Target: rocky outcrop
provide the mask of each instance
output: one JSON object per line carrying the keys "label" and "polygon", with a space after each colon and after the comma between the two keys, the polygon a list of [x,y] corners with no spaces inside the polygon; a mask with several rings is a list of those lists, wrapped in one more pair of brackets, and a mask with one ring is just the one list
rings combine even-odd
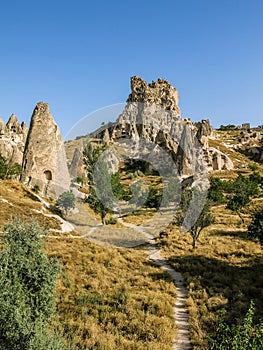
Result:
{"label": "rocky outcrop", "polygon": [[234,165],[230,158],[224,153],[215,148],[211,147],[206,151],[208,156],[207,162],[210,169],[211,170],[232,170],[234,167]]}
{"label": "rocky outcrop", "polygon": [[71,178],[73,179],[79,177],[79,178],[83,178],[86,176],[86,172],[83,161],[83,148],[80,149],[76,148],[75,148],[73,156],[69,169],[69,173]]}
{"label": "rocky outcrop", "polygon": [[159,79],[155,82],[153,81],[149,84],[141,78],[137,76],[133,76],[131,79],[131,93],[128,98],[127,102],[140,102],[148,104],[162,107],[162,109],[172,111],[175,115],[180,116],[180,110],[178,106],[179,98],[178,92],[168,81],[163,79]]}
{"label": "rocky outcrop", "polygon": [[56,197],[70,187],[70,179],[66,161],[64,145],[59,129],[52,116],[49,111],[48,103],[39,102],[35,108],[32,116],[24,153],[23,162],[22,181],[32,187],[38,185],[42,194],[48,197]]}
{"label": "rocky outcrop", "polygon": [[208,119],[205,120],[203,120],[200,122],[194,123],[195,127],[196,125],[197,131],[196,136],[197,138],[206,150],[209,146],[209,138],[212,137],[213,137],[214,131]]}
{"label": "rocky outcrop", "polygon": [[20,124],[16,116],[12,114],[6,125],[2,119],[0,119],[0,154],[6,158],[9,162],[14,163],[22,164],[23,154],[26,140],[28,132],[28,129],[25,123]]}
{"label": "rocky outcrop", "polygon": [[[195,161],[192,157],[198,157],[199,162],[202,157],[202,147],[196,137],[197,127],[189,120],[185,120],[180,117],[180,109],[178,105],[179,99],[178,91],[166,80],[160,79],[149,84],[139,77],[135,76],[131,78],[131,93],[128,98],[124,110],[115,123],[103,132],[100,131],[97,136],[103,139],[110,139],[110,142],[129,142],[140,147],[139,149],[131,145],[129,153],[133,151],[135,159],[139,159],[140,155],[148,153],[151,154],[150,159],[154,161],[157,168],[161,165],[167,167],[170,165],[162,163],[164,158],[169,162],[173,162],[177,169],[180,176],[190,176],[197,172]],[[161,149],[166,151],[171,157],[164,157],[163,153]],[[206,125],[210,124],[206,121]],[[131,153],[128,157],[132,157]]]}

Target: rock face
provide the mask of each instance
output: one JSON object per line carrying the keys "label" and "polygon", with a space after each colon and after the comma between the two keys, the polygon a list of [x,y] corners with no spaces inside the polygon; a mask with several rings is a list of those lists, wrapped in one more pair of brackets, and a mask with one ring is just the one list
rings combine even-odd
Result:
{"label": "rock face", "polygon": [[209,137],[212,137],[214,132],[209,120],[207,119],[205,120],[200,121],[202,122],[195,123],[196,128],[197,126],[197,131],[196,136],[197,138],[204,147],[206,150],[209,146],[208,145]]}
{"label": "rock face", "polygon": [[208,164],[211,168],[211,170],[230,170],[234,168],[234,165],[230,158],[225,154],[217,149],[210,147],[208,150],[208,156],[209,156],[208,160]]}
{"label": "rock face", "polygon": [[[192,176],[197,171],[196,162],[201,161],[203,156],[202,150],[202,146],[196,137],[197,127],[189,120],[185,120],[180,117],[180,109],[178,105],[179,99],[178,92],[167,80],[159,79],[155,82],[149,84],[139,77],[135,76],[131,78],[131,93],[128,97],[126,107],[115,123],[97,136],[103,139],[109,139],[112,143],[122,140],[131,142],[130,152],[134,149],[133,154],[129,154],[129,157],[136,157],[139,159],[140,155],[147,153],[147,146],[151,160],[154,160],[156,166],[159,167],[164,156],[160,149],[165,150],[171,156],[166,158],[169,163],[173,162],[180,176]],[[202,137],[210,132],[211,127],[208,121],[205,123],[207,130],[203,131],[204,127],[201,123]],[[137,144],[140,145],[140,149],[132,146]],[[204,169],[206,165],[202,164],[200,168]],[[162,167],[169,166],[169,164],[162,164]]]}
{"label": "rock face", "polygon": [[69,190],[70,184],[70,179],[66,161],[64,145],[59,129],[52,116],[49,111],[48,103],[39,102],[35,108],[32,116],[24,153],[23,162],[22,181],[32,187],[38,185],[42,194],[48,197],[56,197],[64,191]]}
{"label": "rock face", "polygon": [[86,173],[83,162],[83,148],[80,149],[76,148],[75,148],[72,160],[70,165],[69,170],[70,177],[74,179],[75,178],[80,177],[85,177]]}
{"label": "rock face", "polygon": [[22,164],[23,154],[26,140],[28,132],[28,129],[25,123],[20,124],[16,116],[12,114],[6,125],[2,119],[0,119],[0,151],[1,155],[8,159],[11,163],[15,163]]}

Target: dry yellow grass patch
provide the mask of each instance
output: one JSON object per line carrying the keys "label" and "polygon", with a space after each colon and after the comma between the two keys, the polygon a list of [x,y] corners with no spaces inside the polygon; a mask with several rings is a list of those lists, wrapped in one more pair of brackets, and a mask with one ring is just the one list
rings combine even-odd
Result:
{"label": "dry yellow grass patch", "polygon": [[206,337],[208,333],[212,334],[215,330],[215,326],[218,319],[219,310],[225,307],[228,311],[227,317],[229,322],[238,322],[244,315],[252,298],[255,302],[256,308],[256,318],[263,317],[263,251],[258,243],[248,240],[246,233],[245,228],[236,229],[233,225],[229,226],[217,224],[202,232],[196,251],[192,251],[191,246],[191,239],[189,234],[180,234],[177,228],[173,228],[167,240],[162,240],[162,248],[165,256],[174,268],[182,272],[184,276],[189,293],[187,304],[190,316],[191,328],[191,339],[194,345],[194,349],[206,349],[207,343]]}
{"label": "dry yellow grass patch", "polygon": [[127,349],[150,350],[155,349],[170,350],[175,333],[173,317],[173,307],[176,292],[175,287],[167,274],[159,268],[154,266],[149,262],[145,253],[139,250],[117,249],[96,246],[83,239],[70,239],[56,240],[49,237],[46,249],[49,255],[60,257],[62,265],[62,271],[57,288],[57,299],[58,317],[62,328],[66,331],[66,335],[76,343],[77,349]]}
{"label": "dry yellow grass patch", "polygon": [[37,212],[43,209],[43,208],[40,202],[36,200],[33,194],[27,187],[23,185],[19,182],[14,180],[0,180],[0,213],[1,211],[0,220],[0,230],[3,226],[3,225],[15,217],[19,217],[26,220],[34,218],[39,223],[42,228],[46,230],[51,229],[60,229],[61,227],[57,219],[51,217],[47,217],[42,214]]}

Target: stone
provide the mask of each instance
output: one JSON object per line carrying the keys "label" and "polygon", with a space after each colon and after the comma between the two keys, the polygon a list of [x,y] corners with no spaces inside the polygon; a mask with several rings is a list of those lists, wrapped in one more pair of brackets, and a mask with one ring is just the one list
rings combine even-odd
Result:
{"label": "stone", "polygon": [[84,167],[83,158],[83,148],[80,149],[76,148],[75,148],[72,160],[69,168],[69,172],[70,176],[72,179],[77,178],[77,177],[82,178],[86,177],[86,171]]}
{"label": "stone", "polygon": [[70,179],[67,164],[63,140],[58,127],[51,114],[47,103],[39,102],[35,108],[32,115],[23,158],[22,173],[22,182],[23,182],[31,187],[38,185],[42,194],[47,197],[55,198],[65,191],[68,191],[70,187]]}
{"label": "stone", "polygon": [[[180,115],[181,113],[178,105],[179,99],[178,91],[166,80],[160,79],[149,84],[139,77],[135,76],[131,78],[131,93],[128,98],[124,110],[113,125],[109,129],[110,142],[118,142],[127,140],[127,143],[131,142],[141,146],[137,150],[131,146],[130,151],[135,159],[140,159],[140,154],[147,153],[145,147],[147,143],[149,155],[155,153],[155,157],[149,157],[156,163],[157,169],[161,163],[165,167],[169,165],[162,163],[163,154],[160,150],[160,148],[166,151],[171,157],[165,157],[167,161],[172,162],[176,165],[180,176],[191,176],[197,169],[192,167],[194,162],[192,157],[197,155],[192,152],[194,146],[199,147],[198,156],[199,161],[203,155],[201,143],[196,144],[196,128],[190,120],[183,120]],[[212,128],[207,120],[205,123],[208,134],[208,125]],[[149,143],[159,147],[149,148]],[[98,135],[101,139],[106,134]],[[188,136],[188,128],[192,130]],[[178,152],[178,144],[182,145]],[[141,140],[145,140],[146,143],[142,144]],[[187,155],[185,150],[190,150]],[[204,169],[204,164],[200,167]]]}
{"label": "stone", "polygon": [[0,151],[1,155],[5,157],[10,163],[15,163],[22,164],[23,154],[28,130],[25,123],[20,124],[16,116],[12,113],[6,125],[2,119],[0,119]]}
{"label": "stone", "polygon": [[205,119],[207,120],[203,120],[200,122],[195,123],[196,128],[197,126],[197,131],[196,136],[197,138],[204,147],[206,150],[209,146],[209,138],[214,136],[214,131],[210,123],[209,119]]}
{"label": "stone", "polygon": [[208,150],[209,160],[208,158],[208,163],[212,169],[213,170],[232,170],[234,167],[234,165],[230,158],[225,154],[217,149],[212,147],[211,146]]}

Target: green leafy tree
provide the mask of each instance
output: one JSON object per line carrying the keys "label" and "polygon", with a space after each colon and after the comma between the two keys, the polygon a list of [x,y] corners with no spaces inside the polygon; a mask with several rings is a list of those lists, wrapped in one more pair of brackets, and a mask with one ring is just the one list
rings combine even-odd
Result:
{"label": "green leafy tree", "polygon": [[252,301],[248,310],[243,320],[242,324],[238,325],[233,324],[229,325],[225,320],[225,310],[221,313],[219,323],[217,327],[216,334],[214,337],[208,337],[210,345],[209,350],[258,350],[263,349],[263,321],[255,325],[253,321],[254,313],[254,304]]}
{"label": "green leafy tree", "polygon": [[244,223],[244,219],[241,213],[241,210],[247,206],[250,202],[250,198],[244,193],[241,192],[241,193],[235,195],[231,197],[226,207],[236,213],[240,218],[242,222],[243,223]]}
{"label": "green leafy tree", "polygon": [[242,210],[249,205],[253,197],[259,194],[259,185],[261,181],[261,177],[258,172],[254,171],[249,177],[245,177],[240,173],[237,178],[230,184],[229,189],[233,194],[229,197],[229,200],[227,204],[227,208],[231,210],[237,214],[240,218],[243,224],[244,223],[244,219],[242,215]]}
{"label": "green leafy tree", "polygon": [[[107,213],[111,213],[112,209],[115,205],[114,200],[115,199],[114,194],[112,191],[112,178],[107,165],[106,158],[106,154],[105,152],[108,147],[104,144],[97,146],[88,141],[85,146],[83,151],[84,161],[86,167],[89,184],[89,194],[86,201],[93,210],[101,216],[101,220],[103,224],[106,224],[106,220],[105,220]],[[104,153],[105,157],[99,157]],[[96,182],[94,181],[94,177],[96,178]],[[117,189],[116,182],[115,184]]]}
{"label": "green leafy tree", "polygon": [[212,202],[216,204],[223,203],[227,200],[226,199],[223,193],[225,190],[225,184],[221,179],[212,177],[210,180],[210,187],[208,193],[208,199],[212,201]]}
{"label": "green leafy tree", "polygon": [[42,250],[42,235],[46,234],[34,221],[25,223],[18,219],[5,226],[1,237],[0,262],[0,350],[29,350],[59,349],[55,345],[61,344],[60,350],[64,348],[62,340],[58,338],[54,332],[47,330],[48,324],[55,310],[54,305],[54,294],[56,281],[59,271],[59,267],[56,260],[47,256]]}
{"label": "green leafy tree", "polygon": [[[203,196],[206,194],[197,189],[184,189],[182,193],[182,197],[180,207],[177,214],[176,221],[177,225],[181,226],[184,225],[184,228],[188,230],[192,238],[192,248],[196,250],[197,243],[201,233],[203,229],[209,226],[214,223],[214,218],[210,211],[211,204],[208,200],[204,201]],[[195,211],[201,207],[202,209],[199,215],[189,227],[185,224],[185,219],[195,217]]]}
{"label": "green leafy tree", "polygon": [[64,192],[59,196],[57,200],[57,204],[61,207],[65,209],[66,213],[66,215],[68,214],[68,210],[70,209],[74,209],[75,207],[75,198],[74,194],[70,191],[65,191],[67,192]]}
{"label": "green leafy tree", "polygon": [[250,238],[254,238],[258,239],[262,247],[263,245],[263,209],[258,211],[257,211],[253,214],[251,223],[250,224],[248,227],[248,235]]}

